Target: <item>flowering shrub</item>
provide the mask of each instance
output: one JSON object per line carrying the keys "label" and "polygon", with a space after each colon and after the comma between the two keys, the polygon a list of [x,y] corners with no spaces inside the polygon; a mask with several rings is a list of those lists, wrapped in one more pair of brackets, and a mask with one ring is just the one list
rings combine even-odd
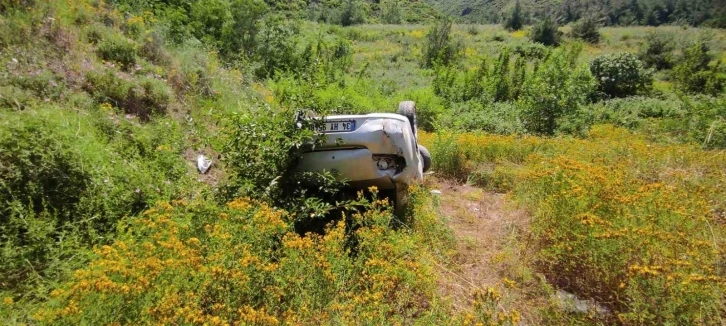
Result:
{"label": "flowering shrub", "polygon": [[[312,323],[321,320],[335,320],[349,324],[360,318],[371,323],[381,323],[392,314],[401,318],[418,314],[431,299],[433,286],[432,269],[423,259],[414,238],[395,232],[388,227],[392,217],[380,209],[384,203],[376,201],[368,212],[351,216],[349,222],[341,221],[330,225],[324,235],[312,234],[300,235],[292,231],[287,214],[259,202],[243,198],[234,201],[221,208],[209,205],[178,202],[158,205],[130,223],[128,230],[112,245],[95,248],[96,257],[87,268],[76,271],[71,282],[53,291],[53,300],[34,315],[37,321],[53,323],[134,323],[145,322],[218,324],[234,322],[274,325],[284,320],[295,324]],[[358,242],[354,249],[348,244],[349,236],[354,236]],[[353,224],[360,225],[354,232],[350,228]]]}
{"label": "flowering shrub", "polygon": [[[72,280],[51,292],[52,299],[32,315],[37,323],[90,324],[132,323],[201,324],[253,324],[264,325],[291,324],[377,324],[409,321],[422,318],[444,318],[435,323],[445,322],[444,309],[433,305],[436,288],[432,259],[443,254],[451,242],[450,236],[443,234],[435,215],[425,212],[430,209],[425,190],[417,187],[412,192],[412,200],[420,204],[415,208],[417,219],[407,229],[398,231],[391,228],[392,217],[384,201],[371,201],[366,211],[329,224],[324,234],[299,234],[293,231],[288,213],[254,200],[241,198],[221,207],[204,202],[190,203],[179,201],[160,203],[129,223],[126,232],[118,237],[114,244],[94,248],[95,256],[87,267],[74,272]],[[489,289],[474,295],[473,309],[461,317],[460,322],[467,325],[488,321],[487,325],[514,325],[520,315],[498,312],[499,293]],[[6,305],[12,305],[11,298],[7,298]]]}

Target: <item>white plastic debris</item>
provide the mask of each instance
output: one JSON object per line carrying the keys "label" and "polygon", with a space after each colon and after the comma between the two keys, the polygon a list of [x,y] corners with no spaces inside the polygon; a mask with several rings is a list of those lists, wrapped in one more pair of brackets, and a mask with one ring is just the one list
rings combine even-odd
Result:
{"label": "white plastic debris", "polygon": [[208,171],[212,164],[212,160],[203,155],[199,155],[197,159],[197,166],[199,171],[203,174],[204,174]]}
{"label": "white plastic debris", "polygon": [[441,195],[443,193],[439,190],[431,190],[430,193],[433,194],[437,195]]}

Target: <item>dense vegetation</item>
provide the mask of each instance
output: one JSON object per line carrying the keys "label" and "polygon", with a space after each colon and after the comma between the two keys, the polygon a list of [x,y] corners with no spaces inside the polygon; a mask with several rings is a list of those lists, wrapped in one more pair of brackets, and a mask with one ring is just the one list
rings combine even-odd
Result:
{"label": "dense vegetation", "polygon": [[[530,323],[717,324],[724,318],[724,183],[726,136],[725,56],[726,34],[721,30],[672,27],[600,28],[601,23],[585,20],[569,28],[549,16],[524,29],[511,18],[507,26],[457,25],[446,19],[433,22],[437,14],[422,2],[206,0],[191,1],[88,1],[11,1],[0,4],[0,316],[2,323],[115,323],[370,324],[390,323],[516,325],[521,314],[502,307],[504,284],[474,291],[466,308],[454,307],[437,289],[437,272],[452,259],[452,237],[425,184],[415,189],[408,217],[394,217],[387,203],[372,196],[341,196],[339,183],[318,175],[319,188],[300,188],[292,169],[302,144],[311,140],[312,131],[295,127],[294,117],[299,108],[325,113],[394,111],[399,100],[416,100],[423,143],[432,148],[436,175],[507,193],[533,215],[529,241],[537,251],[529,268],[545,278],[519,276],[517,283],[532,287],[531,296],[546,296],[556,287],[603,304],[610,313],[569,314],[554,303],[532,308]],[[694,24],[712,24],[719,10],[702,17],[693,10],[679,18]],[[193,163],[199,153],[215,159],[210,174],[198,174]],[[528,24],[536,8],[522,0],[519,17]],[[362,24],[432,22],[428,26]]]}
{"label": "dense vegetation", "polygon": [[524,20],[530,22],[549,16],[554,16],[562,23],[567,23],[594,16],[603,24],[609,26],[621,25],[625,26],[636,25],[655,26],[673,24],[681,25],[686,24],[696,26],[726,27],[726,9],[720,0],[700,0],[696,1],[676,0],[615,0],[611,1],[589,0],[567,0],[563,1],[537,0],[516,1],[508,0],[427,0],[432,6],[450,15],[458,17],[463,21],[475,23],[499,23],[506,20],[512,11],[517,11],[517,6],[521,4]]}

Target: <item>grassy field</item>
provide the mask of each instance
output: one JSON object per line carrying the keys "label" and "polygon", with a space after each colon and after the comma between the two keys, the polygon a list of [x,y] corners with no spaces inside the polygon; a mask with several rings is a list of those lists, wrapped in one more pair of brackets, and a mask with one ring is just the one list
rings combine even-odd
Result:
{"label": "grassy field", "polygon": [[[566,40],[556,49],[532,42],[527,31],[510,32],[497,25],[453,25],[450,41],[458,49],[455,61],[424,69],[431,25],[362,25],[349,27],[261,18],[257,53],[239,58],[228,49],[228,40],[184,35],[181,43],[173,41],[178,21],[151,11],[123,12],[101,1],[37,2],[21,9],[0,6],[0,184],[0,321],[4,324],[346,324],[509,325],[526,324],[721,325],[726,317],[726,244],[726,153],[726,99],[718,85],[726,58],[726,31],[715,29],[672,27],[603,27],[599,44],[583,44],[568,37],[570,27],[562,27]],[[500,206],[521,211],[521,229],[511,232],[491,260],[493,280],[451,295],[442,284],[462,269],[460,229],[454,229],[446,205],[429,192],[440,183],[425,183],[414,188],[410,213],[403,219],[394,218],[388,203],[367,197],[335,202],[337,185],[325,182],[315,191],[298,187],[290,169],[298,149],[313,133],[293,127],[293,115],[299,108],[328,112],[394,112],[400,100],[416,100],[421,129],[420,142],[432,150],[436,182],[481,188],[466,200],[476,202],[484,194],[499,194]],[[623,52],[641,53],[653,32],[671,35],[673,67],[652,71],[652,86],[624,97],[603,97],[588,65],[599,56]],[[709,60],[692,72],[716,91],[700,95],[684,86],[683,59],[700,39],[697,53]],[[560,289],[606,309],[572,312],[554,298]],[[557,128],[546,133],[531,121],[558,107]],[[210,174],[198,174],[193,162],[200,153],[215,160]]]}

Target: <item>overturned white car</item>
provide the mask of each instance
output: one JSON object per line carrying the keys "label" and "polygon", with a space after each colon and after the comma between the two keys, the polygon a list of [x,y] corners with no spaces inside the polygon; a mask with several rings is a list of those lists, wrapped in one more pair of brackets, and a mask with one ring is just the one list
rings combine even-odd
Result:
{"label": "overturned white car", "polygon": [[417,143],[417,132],[415,110],[415,103],[411,101],[400,102],[397,114],[385,113],[378,113],[362,115],[337,115],[327,116],[315,124],[316,132],[326,136],[322,144],[303,154],[298,166],[298,172],[332,172],[339,180],[346,180],[349,186],[355,189],[364,189],[373,186],[392,195],[396,211],[400,212],[405,206],[409,185],[423,179],[423,173],[429,169],[432,160],[427,149]]}

